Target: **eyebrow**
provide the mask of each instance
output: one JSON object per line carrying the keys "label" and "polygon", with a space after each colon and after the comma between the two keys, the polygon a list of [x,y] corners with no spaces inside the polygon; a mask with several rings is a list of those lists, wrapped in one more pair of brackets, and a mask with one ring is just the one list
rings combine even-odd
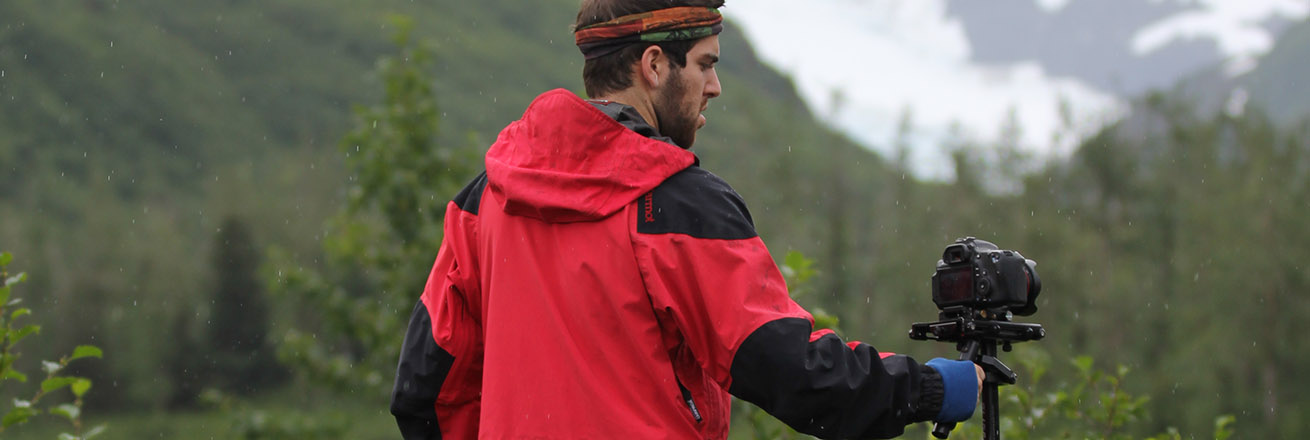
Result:
{"label": "eyebrow", "polygon": [[706,54],[701,57],[702,62],[708,62],[712,64],[719,62],[720,58],[718,55],[712,54]]}

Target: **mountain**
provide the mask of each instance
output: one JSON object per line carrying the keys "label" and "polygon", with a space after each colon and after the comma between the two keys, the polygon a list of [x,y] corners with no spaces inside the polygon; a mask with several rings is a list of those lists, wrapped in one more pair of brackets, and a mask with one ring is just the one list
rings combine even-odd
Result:
{"label": "mountain", "polygon": [[1310,90],[1307,86],[1307,80],[1310,76],[1310,48],[1310,20],[1306,20],[1289,28],[1278,40],[1272,50],[1260,59],[1258,67],[1240,79],[1239,84],[1249,90],[1250,101],[1259,104],[1277,121],[1284,124],[1290,124],[1303,121],[1310,117]]}
{"label": "mountain", "polygon": [[1190,38],[1174,38],[1145,53],[1136,49],[1151,27],[1187,14],[1205,12],[1208,6],[1197,3],[1126,0],[1093,1],[1069,0],[1054,8],[1032,0],[1003,0],[984,4],[962,0],[948,1],[948,16],[959,20],[970,40],[972,61],[984,64],[1003,64],[1034,60],[1054,75],[1072,77],[1125,98],[1136,98],[1153,91],[1173,91],[1195,104],[1201,112],[1236,111],[1248,103],[1262,107],[1281,123],[1288,124],[1310,115],[1310,103],[1297,84],[1310,75],[1310,64],[1304,61],[1310,52],[1310,21],[1288,19],[1271,6],[1259,27],[1275,39],[1271,49],[1256,58],[1252,70],[1234,75],[1229,63],[1235,60],[1221,48],[1221,33],[1202,33]]}
{"label": "mountain", "polygon": [[[291,0],[273,3],[232,0],[205,2],[78,0],[0,2],[0,213],[0,247],[19,256],[17,270],[27,270],[54,341],[31,354],[36,360],[60,347],[93,341],[117,356],[97,377],[115,379],[97,398],[126,405],[162,406],[167,396],[156,383],[170,355],[184,344],[158,344],[156,323],[195,330],[215,274],[204,256],[226,217],[237,217],[249,224],[256,247],[280,246],[310,264],[319,258],[325,219],[341,208],[351,177],[343,166],[341,139],[353,126],[351,106],[378,102],[382,89],[372,70],[379,57],[395,50],[396,14],[413,21],[413,37],[431,46],[436,56],[430,68],[442,116],[442,142],[486,148],[502,126],[517,118],[533,97],[551,88],[581,89],[581,59],[568,31],[577,7],[574,1],[411,2],[396,0],[362,3],[339,0]],[[702,165],[731,181],[752,205],[759,230],[779,253],[794,248],[840,260],[847,253],[827,250],[843,232],[825,232],[832,223],[856,229],[875,204],[868,200],[895,174],[879,158],[814,120],[787,78],[762,65],[741,33],[730,23],[721,39],[723,97],[710,102],[709,121],[696,146]]]}
{"label": "mountain", "polygon": [[983,2],[963,0],[949,0],[948,16],[960,20],[971,44],[973,61],[984,64],[1004,64],[1035,60],[1052,75],[1076,78],[1100,90],[1124,96],[1133,96],[1151,89],[1168,87],[1187,74],[1222,60],[1222,55],[1214,41],[1200,39],[1174,42],[1161,49],[1148,54],[1137,54],[1132,50],[1133,41],[1144,28],[1163,19],[1198,7],[1169,2],[1134,0],[1070,0],[1057,9],[1044,8],[1032,0],[1006,0]]}

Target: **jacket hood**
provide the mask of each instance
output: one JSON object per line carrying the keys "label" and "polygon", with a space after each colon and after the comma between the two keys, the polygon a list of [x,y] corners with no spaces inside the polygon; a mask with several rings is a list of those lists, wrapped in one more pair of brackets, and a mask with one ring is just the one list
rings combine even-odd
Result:
{"label": "jacket hood", "polygon": [[664,139],[630,107],[612,103],[602,105],[603,110],[563,89],[556,89],[541,95],[532,102],[520,120],[513,122],[502,131],[486,155],[487,183],[503,196],[502,207],[509,214],[532,217],[555,223],[595,220],[609,216],[657,186],[670,176],[694,164],[696,155]]}

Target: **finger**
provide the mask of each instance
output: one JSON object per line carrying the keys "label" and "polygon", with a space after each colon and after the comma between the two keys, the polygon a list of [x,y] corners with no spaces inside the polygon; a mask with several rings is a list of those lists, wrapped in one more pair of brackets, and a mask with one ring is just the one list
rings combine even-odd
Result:
{"label": "finger", "polygon": [[979,366],[975,364],[975,367],[978,380],[978,392],[980,398],[981,392],[985,378],[985,373],[983,369]]}

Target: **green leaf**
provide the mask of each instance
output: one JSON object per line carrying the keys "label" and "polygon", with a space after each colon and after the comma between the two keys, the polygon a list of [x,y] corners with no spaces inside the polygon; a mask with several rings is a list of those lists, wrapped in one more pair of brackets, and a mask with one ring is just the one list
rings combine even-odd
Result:
{"label": "green leaf", "polygon": [[7,252],[0,252],[0,267],[6,266],[11,262],[13,257],[11,253]]}
{"label": "green leaf", "polygon": [[790,251],[784,258],[784,266],[796,282],[804,282],[817,273],[812,267],[814,261],[807,258],[800,251]]}
{"label": "green leaf", "polygon": [[24,423],[31,417],[37,414],[35,410],[29,407],[15,407],[8,412],[0,421],[0,425],[6,428],[17,424]]}
{"label": "green leaf", "polygon": [[31,408],[31,402],[29,401],[15,398],[13,401],[14,408]]}
{"label": "green leaf", "polygon": [[48,393],[70,385],[77,381],[80,378],[74,377],[52,377],[41,382],[41,387],[42,391]]}
{"label": "green leaf", "polygon": [[51,375],[57,372],[63,368],[63,366],[57,362],[47,361],[42,361],[42,368],[46,373]]}
{"label": "green leaf", "polygon": [[822,312],[821,311],[813,314],[815,323],[814,326],[815,329],[836,329],[839,324],[839,318]]}
{"label": "green leaf", "polygon": [[102,350],[95,346],[89,345],[81,345],[76,347],[73,353],[68,360],[70,361],[86,357],[104,358]]}
{"label": "green leaf", "polygon": [[27,325],[20,329],[14,332],[14,333],[11,337],[11,343],[16,343],[26,337],[32,334],[39,333],[41,327],[38,325]]}
{"label": "green leaf", "polygon": [[11,320],[14,320],[22,316],[31,315],[31,310],[27,308],[21,308],[14,311],[11,315]]}
{"label": "green leaf", "polygon": [[65,433],[60,433],[57,438],[59,440],[80,440],[79,438],[71,434]]}
{"label": "green leaf", "polygon": [[1092,373],[1093,358],[1085,355],[1083,356],[1079,356],[1072,361],[1075,367],[1082,373],[1080,377],[1086,378],[1090,377]]}
{"label": "green leaf", "polygon": [[4,303],[8,301],[11,294],[11,288],[5,284],[4,286],[0,286],[0,303]]}
{"label": "green leaf", "polygon": [[87,431],[83,436],[83,440],[88,440],[103,433],[106,429],[106,426],[102,424],[94,427]]}
{"label": "green leaf", "polygon": [[1229,414],[1216,417],[1214,421],[1214,436],[1216,440],[1226,440],[1234,434],[1233,425],[1235,424],[1236,420],[1235,416]]}
{"label": "green leaf", "polygon": [[25,383],[27,380],[27,376],[19,371],[13,369],[9,369],[4,371],[3,377],[0,377],[0,380],[4,380],[11,379],[21,382]]}
{"label": "green leaf", "polygon": [[80,415],[80,408],[72,404],[65,403],[52,408],[48,412],[55,415],[62,416],[70,421],[75,421]]}
{"label": "green leaf", "polygon": [[75,382],[71,384],[71,388],[73,392],[76,397],[81,398],[91,387],[92,383],[90,380],[83,378],[78,378]]}

